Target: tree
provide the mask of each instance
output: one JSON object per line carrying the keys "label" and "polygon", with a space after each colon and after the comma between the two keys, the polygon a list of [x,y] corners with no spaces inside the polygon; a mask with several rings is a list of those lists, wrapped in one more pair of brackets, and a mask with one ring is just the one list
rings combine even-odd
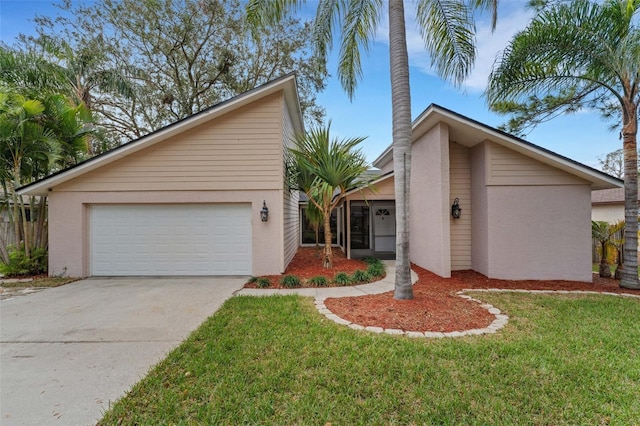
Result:
{"label": "tree", "polygon": [[[619,149],[609,153],[603,158],[598,159],[599,164],[602,171],[607,173],[618,178],[622,179],[624,175],[624,153],[623,149]],[[640,174],[640,164],[638,171]],[[640,160],[640,155],[638,157]]]}
{"label": "tree", "polygon": [[610,242],[611,238],[611,229],[609,223],[602,221],[592,221],[592,238],[599,242],[601,246],[599,269],[599,276],[607,278],[611,277],[610,267],[608,263],[607,246]]}
{"label": "tree", "polygon": [[638,158],[636,142],[640,101],[640,29],[637,24],[640,0],[606,0],[602,2],[591,2],[587,0],[577,0],[570,2],[551,3],[537,14],[527,28],[516,35],[495,63],[486,94],[492,109],[504,112],[504,104],[521,105],[534,117],[553,115],[566,110],[572,111],[583,106],[600,106],[600,110],[609,110],[616,104],[621,116],[624,159],[625,215],[625,238],[624,269],[620,285],[627,288],[640,288],[637,271],[638,219]]}
{"label": "tree", "polygon": [[330,124],[324,128],[315,128],[304,134],[296,135],[295,140],[295,146],[289,149],[296,176],[295,181],[299,189],[306,193],[309,199],[309,203],[314,205],[320,212],[323,220],[325,242],[322,260],[323,268],[333,268],[332,237],[330,222],[331,213],[341,200],[348,189],[361,181],[363,175],[368,169],[365,157],[361,150],[356,148],[365,138],[335,139],[330,138]]}
{"label": "tree", "polygon": [[[410,270],[409,241],[409,208],[411,149],[412,138],[409,70],[403,0],[388,0],[389,26],[389,42],[392,107],[393,154],[396,204],[396,272],[394,298],[399,299],[413,299],[413,292]],[[493,26],[496,22],[497,0],[416,0],[415,4],[417,18],[427,50],[438,75],[460,85],[468,74],[475,59],[474,20],[471,12],[473,8],[493,8]],[[341,39],[338,74],[343,87],[352,98],[358,81],[362,76],[360,57],[361,49],[367,50],[377,28],[382,10],[382,0],[319,0],[312,35],[315,47],[321,57],[326,58],[333,45],[334,25],[340,23]],[[249,21],[258,28],[267,26],[282,20],[286,13],[301,4],[304,0],[250,0],[247,6]]]}
{"label": "tree", "polygon": [[[325,112],[315,101],[316,93],[324,88],[326,73],[324,63],[311,54],[308,37],[309,27],[292,18],[267,28],[258,39],[249,35],[239,0],[106,0],[76,7],[68,0],[61,7],[66,13],[56,18],[38,17],[36,21],[39,37],[33,38],[23,37],[23,44],[29,46],[47,41],[50,45],[59,46],[59,59],[65,68],[80,71],[86,70],[79,93],[87,94],[97,121],[115,141],[120,142],[139,137],[290,72],[297,71],[303,112],[308,123],[318,122]],[[110,90],[93,83],[119,82],[110,71],[124,77],[126,92]],[[67,55],[67,47],[71,48],[75,55]]]}
{"label": "tree", "polygon": [[[88,116],[82,105],[78,106],[72,105],[65,96],[45,94],[41,99],[28,98],[6,87],[0,87],[0,184],[3,190],[2,201],[3,207],[13,225],[17,249],[24,251],[25,258],[30,259],[34,249],[46,247],[46,197],[32,197],[26,200],[15,192],[17,188],[43,177],[52,172],[76,163],[86,149],[86,138],[89,132],[86,122]],[[5,263],[9,262],[6,241],[0,241],[3,248],[0,252],[1,260]]]}

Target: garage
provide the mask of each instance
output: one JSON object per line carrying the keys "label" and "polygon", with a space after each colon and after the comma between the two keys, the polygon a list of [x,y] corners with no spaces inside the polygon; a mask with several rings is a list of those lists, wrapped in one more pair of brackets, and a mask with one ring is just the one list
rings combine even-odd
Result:
{"label": "garage", "polygon": [[234,275],[250,275],[252,268],[251,208],[249,204],[153,204],[149,205],[131,204],[101,205],[90,205],[89,243],[90,247],[90,274],[94,276],[139,276]]}

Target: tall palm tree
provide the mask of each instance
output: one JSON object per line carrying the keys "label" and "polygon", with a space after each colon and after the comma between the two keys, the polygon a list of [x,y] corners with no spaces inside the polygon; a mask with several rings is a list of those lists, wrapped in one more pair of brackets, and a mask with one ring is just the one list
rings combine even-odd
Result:
{"label": "tall palm tree", "polygon": [[330,124],[324,128],[315,128],[305,134],[296,135],[295,146],[288,150],[297,173],[297,184],[300,190],[304,191],[309,197],[309,203],[314,205],[321,213],[324,225],[325,243],[322,262],[324,268],[333,268],[332,241],[332,235],[330,225],[331,213],[341,200],[347,189],[355,185],[361,178],[368,168],[365,157],[361,150],[356,148],[365,138],[335,139],[330,138]]}
{"label": "tall palm tree", "polygon": [[[412,138],[409,70],[403,0],[388,0],[390,69],[392,98],[392,121],[393,157],[395,177],[396,219],[396,269],[394,298],[399,299],[413,299],[413,292],[410,271],[409,240],[409,208],[411,149]],[[496,22],[497,0],[415,0],[417,18],[427,50],[430,54],[433,65],[440,76],[459,85],[469,73],[475,58],[475,26],[471,11],[475,8],[491,8],[493,12],[493,26]],[[334,24],[340,23],[341,39],[338,74],[343,87],[352,98],[358,81],[362,76],[360,57],[361,49],[367,50],[378,26],[383,4],[382,0],[319,0],[312,37],[317,51],[325,60],[333,44]],[[282,20],[286,13],[297,8],[305,0],[250,0],[247,7],[248,20],[258,27]]]}
{"label": "tall palm tree", "polygon": [[543,117],[567,109],[571,111],[584,104],[606,108],[617,104],[621,115],[624,158],[625,215],[625,233],[624,268],[620,285],[627,288],[640,288],[637,271],[638,193],[637,147],[638,111],[640,104],[640,28],[638,24],[639,0],[607,0],[603,2],[577,0],[553,5],[540,11],[526,29],[516,35],[497,61],[491,74],[487,95],[489,104],[495,108],[510,102],[517,105],[522,103],[531,105],[531,116]]}

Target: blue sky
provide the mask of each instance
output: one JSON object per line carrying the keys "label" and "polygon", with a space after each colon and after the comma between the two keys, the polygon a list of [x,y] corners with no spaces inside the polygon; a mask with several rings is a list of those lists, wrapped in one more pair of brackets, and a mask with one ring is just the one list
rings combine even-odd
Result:
{"label": "blue sky", "polygon": [[[462,87],[458,89],[436,77],[429,66],[429,60],[412,17],[413,3],[407,2],[406,8],[411,80],[412,116],[416,117],[433,102],[491,126],[497,126],[505,122],[507,118],[489,112],[482,94],[492,65],[497,54],[507,43],[515,32],[525,27],[531,15],[525,8],[526,0],[502,0],[496,32],[491,33],[488,21],[480,19],[477,24],[478,34],[478,58],[473,72]],[[371,47],[368,55],[363,55],[363,77],[358,86],[354,99],[350,101],[336,77],[336,62],[334,54],[329,63],[329,70],[332,76],[325,91],[318,95],[319,103],[326,108],[326,118],[332,120],[332,134],[342,137],[368,136],[362,147],[369,161],[373,161],[391,142],[391,109],[386,16],[383,15],[375,42]],[[563,116],[541,125],[527,135],[526,140],[590,166],[597,166],[599,157],[622,147],[622,143],[618,138],[618,131],[608,131],[611,123],[602,121],[596,113],[582,112],[571,116]],[[51,0],[0,0],[0,40],[10,45],[20,32],[29,33],[33,30],[32,19],[36,13],[47,16],[55,16],[58,10],[53,6]],[[313,2],[308,2],[310,8]]]}

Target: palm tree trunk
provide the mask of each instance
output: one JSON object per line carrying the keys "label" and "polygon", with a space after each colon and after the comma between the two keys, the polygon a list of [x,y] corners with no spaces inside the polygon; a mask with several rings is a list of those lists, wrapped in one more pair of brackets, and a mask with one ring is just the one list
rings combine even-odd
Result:
{"label": "palm tree trunk", "polygon": [[621,276],[620,287],[634,289],[640,289],[637,266],[638,266],[637,250],[638,248],[638,179],[637,156],[637,110],[638,106],[629,101],[629,105],[625,105],[623,116],[623,138],[625,205],[625,225],[624,266]]}
{"label": "palm tree trunk", "polygon": [[332,245],[332,236],[331,232],[330,225],[331,210],[324,212],[324,226],[325,244],[322,263],[324,268],[331,269],[333,266]]}
{"label": "palm tree trunk", "polygon": [[392,98],[393,156],[396,202],[396,269],[394,298],[402,300],[413,299],[413,290],[411,281],[409,247],[409,202],[412,130],[411,125],[411,107],[409,77],[409,70],[403,0],[389,0],[389,33],[390,67]]}

